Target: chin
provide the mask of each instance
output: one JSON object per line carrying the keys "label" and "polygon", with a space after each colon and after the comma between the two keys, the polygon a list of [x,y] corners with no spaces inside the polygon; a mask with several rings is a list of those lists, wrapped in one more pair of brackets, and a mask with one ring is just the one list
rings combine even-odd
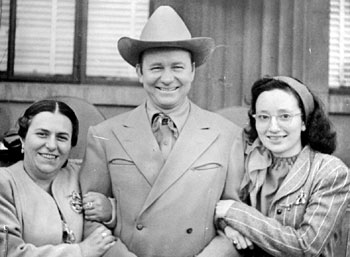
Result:
{"label": "chin", "polygon": [[276,156],[283,156],[285,152],[285,150],[280,148],[281,147],[277,147],[272,145],[273,146],[269,145],[266,145],[266,148],[271,151],[272,154]]}

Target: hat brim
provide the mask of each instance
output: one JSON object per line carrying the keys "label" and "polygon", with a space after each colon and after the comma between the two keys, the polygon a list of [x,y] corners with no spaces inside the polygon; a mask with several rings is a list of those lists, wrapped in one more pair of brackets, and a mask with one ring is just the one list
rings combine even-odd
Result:
{"label": "hat brim", "polygon": [[122,57],[126,61],[131,65],[135,67],[139,62],[139,58],[141,53],[148,49],[161,48],[179,48],[187,50],[191,52],[194,63],[195,61],[195,66],[198,67],[204,63],[210,55],[214,49],[215,45],[213,38],[204,37],[200,37],[192,38],[187,40],[173,41],[146,41],[138,40],[127,37],[121,37],[118,42],[118,49]]}

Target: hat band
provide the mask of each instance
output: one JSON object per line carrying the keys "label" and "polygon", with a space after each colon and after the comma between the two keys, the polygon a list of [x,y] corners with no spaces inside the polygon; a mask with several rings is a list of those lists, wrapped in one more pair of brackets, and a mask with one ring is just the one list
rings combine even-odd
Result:
{"label": "hat band", "polygon": [[290,86],[291,88],[295,90],[301,99],[304,107],[306,117],[306,121],[307,120],[310,114],[314,109],[314,100],[312,95],[305,85],[290,77],[284,76],[275,76],[277,77],[273,77],[273,79],[278,80],[284,82]]}

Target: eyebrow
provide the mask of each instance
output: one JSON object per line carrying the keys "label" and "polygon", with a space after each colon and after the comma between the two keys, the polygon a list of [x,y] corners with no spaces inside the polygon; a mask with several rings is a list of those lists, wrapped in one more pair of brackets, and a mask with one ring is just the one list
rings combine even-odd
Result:
{"label": "eyebrow", "polygon": [[158,66],[163,64],[160,62],[153,62],[148,64],[150,66]]}

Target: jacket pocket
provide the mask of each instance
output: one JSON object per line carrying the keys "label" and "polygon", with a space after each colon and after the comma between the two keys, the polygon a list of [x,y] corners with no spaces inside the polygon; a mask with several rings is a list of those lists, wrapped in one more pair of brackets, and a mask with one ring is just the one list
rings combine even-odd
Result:
{"label": "jacket pocket", "polygon": [[192,170],[197,171],[207,170],[211,170],[216,169],[221,167],[223,166],[219,163],[205,163],[207,164],[203,164],[198,166],[193,167]]}
{"label": "jacket pocket", "polygon": [[109,163],[109,164],[114,165],[134,165],[136,164],[132,161],[127,159],[119,158],[114,158],[116,159],[112,159]]}
{"label": "jacket pocket", "polygon": [[0,246],[4,245],[3,246],[5,247],[1,247],[0,250],[2,253],[1,257],[2,256],[7,257],[8,251],[8,226],[6,225],[2,225],[0,228],[0,233],[3,234],[3,239],[1,236],[0,241]]}

